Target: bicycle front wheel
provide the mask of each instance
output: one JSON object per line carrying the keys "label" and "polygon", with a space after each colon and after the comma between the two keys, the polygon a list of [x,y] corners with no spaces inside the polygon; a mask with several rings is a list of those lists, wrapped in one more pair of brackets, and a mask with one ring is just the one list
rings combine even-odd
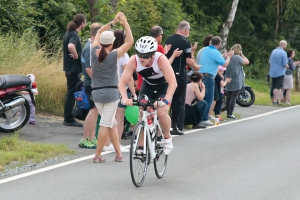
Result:
{"label": "bicycle front wheel", "polygon": [[158,178],[162,178],[164,174],[166,169],[168,156],[164,154],[164,150],[163,152],[164,146],[164,141],[163,136],[161,137],[156,137],[155,141],[156,157],[154,160],[154,165],[155,173]]}
{"label": "bicycle front wheel", "polygon": [[[140,187],[143,183],[145,179],[147,171],[148,163],[150,158],[149,153],[149,149],[147,144],[142,144],[144,143],[143,139],[144,131],[144,127],[145,126],[140,123],[138,123],[135,128],[132,137],[130,151],[130,168],[131,176],[133,184],[137,187]],[[146,153],[144,155],[142,148],[144,145],[146,149]]]}

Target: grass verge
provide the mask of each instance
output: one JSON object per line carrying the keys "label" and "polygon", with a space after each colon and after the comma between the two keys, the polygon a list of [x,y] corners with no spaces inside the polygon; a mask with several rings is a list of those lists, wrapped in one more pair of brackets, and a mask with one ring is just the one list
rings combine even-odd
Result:
{"label": "grass verge", "polygon": [[57,156],[66,155],[74,155],[75,151],[71,150],[65,145],[59,145],[42,143],[35,143],[19,139],[19,133],[14,134],[9,136],[5,136],[0,139],[0,171],[2,171],[9,166],[9,168],[18,167],[24,165],[29,162],[38,163],[50,158]]}
{"label": "grass verge", "polygon": [[[272,105],[270,97],[270,82],[268,82],[261,80],[256,80],[246,79],[245,83],[250,86],[251,86],[255,94],[255,100],[254,104],[257,105],[265,105],[270,106]],[[298,105],[300,104],[300,100],[299,95],[300,97],[300,92],[298,92],[295,90],[295,86],[294,89],[291,90],[291,104],[294,105]],[[287,106],[289,105],[283,104],[281,105],[283,106]]]}

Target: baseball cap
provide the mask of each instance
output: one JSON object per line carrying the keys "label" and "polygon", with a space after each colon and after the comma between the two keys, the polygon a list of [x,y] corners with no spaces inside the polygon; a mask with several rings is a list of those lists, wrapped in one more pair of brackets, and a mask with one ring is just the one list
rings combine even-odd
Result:
{"label": "baseball cap", "polygon": [[104,45],[112,44],[114,42],[115,38],[114,33],[111,31],[105,31],[101,33],[100,38],[100,43]]}

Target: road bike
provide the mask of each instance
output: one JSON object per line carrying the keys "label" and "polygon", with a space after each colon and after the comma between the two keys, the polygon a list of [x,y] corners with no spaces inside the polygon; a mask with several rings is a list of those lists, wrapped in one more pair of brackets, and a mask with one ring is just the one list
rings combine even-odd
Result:
{"label": "road bike", "polygon": [[155,173],[158,178],[162,178],[166,170],[168,156],[164,154],[164,137],[163,132],[159,124],[156,110],[152,104],[156,101],[148,100],[146,95],[142,95],[143,99],[141,100],[134,101],[134,105],[139,106],[142,111],[140,120],[137,124],[133,132],[130,150],[130,169],[132,181],[136,187],[140,187],[143,183],[145,179],[147,171],[148,166],[153,160]]}

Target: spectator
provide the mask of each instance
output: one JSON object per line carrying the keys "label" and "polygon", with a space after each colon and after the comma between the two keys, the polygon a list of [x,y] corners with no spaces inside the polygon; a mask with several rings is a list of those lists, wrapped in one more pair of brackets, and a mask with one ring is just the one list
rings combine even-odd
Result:
{"label": "spectator", "polygon": [[238,118],[232,114],[235,106],[236,99],[240,91],[240,90],[244,84],[244,76],[243,65],[245,65],[249,64],[249,60],[244,56],[242,52],[242,48],[240,44],[236,44],[232,46],[231,51],[234,51],[234,55],[231,59],[227,67],[226,72],[226,77],[231,78],[231,80],[226,86],[226,102],[227,118],[236,119]]}
{"label": "spectator", "polygon": [[214,98],[214,80],[217,73],[218,68],[219,64],[226,68],[230,60],[233,55],[233,51],[229,51],[227,54],[227,57],[225,61],[221,54],[218,50],[220,48],[221,44],[221,38],[217,36],[216,36],[212,38],[209,46],[204,48],[201,54],[200,61],[199,63],[196,63],[201,65],[200,71],[204,76],[203,82],[205,86],[205,97],[204,99],[207,103],[207,107],[202,119],[201,123],[206,126],[211,126],[215,124],[211,122],[208,117],[209,110]]}
{"label": "spectator", "polygon": [[[202,81],[203,77],[203,75],[199,72],[197,71],[193,72],[193,73],[190,78],[191,83],[187,84],[187,88],[185,102],[185,120],[184,124],[187,125],[193,124],[193,129],[206,128],[206,126],[205,126],[200,123],[203,115],[206,109],[207,104],[205,100],[202,99],[204,99],[205,91],[205,87]],[[192,103],[195,99],[196,98],[198,99],[197,103],[193,104]]]}
{"label": "spectator", "polygon": [[[215,122],[219,122],[220,115],[222,107],[223,100],[224,88],[228,82],[229,83],[231,80],[232,79],[227,77],[224,81],[223,73],[227,69],[219,65],[218,69],[218,72],[215,78],[215,92],[214,96],[217,96],[214,98],[214,102],[211,105],[211,107],[209,113],[209,118],[215,121]],[[213,110],[215,113],[215,117],[212,116]]]}
{"label": "spectator", "polygon": [[[123,56],[130,48],[134,42],[130,27],[124,14],[120,12],[118,12],[113,21],[103,26],[98,30],[94,41],[92,47],[91,57],[92,61],[92,99],[95,103],[97,110],[101,116],[100,127],[96,152],[92,162],[98,163],[101,162],[105,162],[105,159],[101,156],[101,152],[109,135],[116,152],[115,161],[120,162],[124,159],[123,158],[120,148],[120,146],[115,115],[120,96],[118,88],[118,72],[117,59]],[[118,22],[125,28],[126,34],[125,43],[118,48],[113,50],[113,43],[115,39],[113,32],[107,31]],[[101,45],[101,49],[96,48]]]}
{"label": "spectator", "polygon": [[156,40],[158,45],[157,52],[161,52],[161,53],[165,54],[164,48],[161,44],[163,35],[164,33],[163,34],[163,29],[159,26],[155,25],[157,26],[153,26],[150,31],[150,36],[152,36]]}
{"label": "spectator", "polygon": [[[119,141],[121,141],[123,131],[124,127],[124,117],[126,105],[122,105],[119,101],[118,107],[116,112],[117,128],[119,136]],[[118,48],[125,43],[125,32],[122,30],[115,30],[114,33],[115,38],[116,38],[114,42],[113,49],[117,49]],[[122,74],[124,71],[129,60],[129,57],[127,53],[125,53],[122,57],[118,58],[119,78],[121,78]],[[136,96],[133,77],[129,82],[128,86],[126,86],[128,99],[129,97],[130,99],[131,95]],[[121,152],[129,152],[129,150],[125,148],[122,145],[120,146]]]}
{"label": "spectator", "polygon": [[185,115],[185,99],[187,82],[186,65],[198,72],[199,68],[199,65],[196,65],[192,57],[191,52],[191,46],[190,42],[186,39],[189,35],[191,29],[189,23],[185,21],[181,21],[178,25],[178,27],[175,34],[172,35],[167,38],[166,43],[167,45],[171,44],[171,47],[167,54],[166,53],[167,58],[171,58],[175,50],[182,50],[183,54],[180,56],[175,58],[172,64],[172,66],[176,79],[177,83],[177,87],[172,99],[171,110],[172,129],[171,134],[176,135],[183,135],[184,133],[183,131]]}
{"label": "spectator", "polygon": [[294,62],[293,57],[294,59],[295,53],[296,52],[292,49],[288,50],[287,49],[288,63],[288,67],[285,73],[283,87],[284,93],[283,93],[284,98],[283,100],[287,105],[291,105],[290,100],[290,96],[291,90],[293,87],[293,72],[298,64],[299,64],[299,61]]}
{"label": "spectator", "polygon": [[196,63],[200,63],[200,59],[202,52],[204,48],[210,45],[210,42],[213,37],[213,35],[207,35],[203,41],[203,46],[198,52],[196,56]]}
{"label": "spectator", "polygon": [[91,54],[90,54],[95,37],[96,34],[98,30],[102,27],[102,23],[93,23],[90,28],[90,37],[85,45],[83,49],[81,58],[83,66],[82,72],[84,76],[83,82],[86,94],[87,94],[89,101],[90,108],[89,112],[86,117],[85,121],[83,134],[82,137],[79,142],[78,146],[81,148],[96,148],[97,143],[97,139],[95,137],[95,125],[97,120],[98,112],[93,100],[91,100],[91,94],[92,90],[91,83],[92,72],[91,65]]}
{"label": "spectator", "polygon": [[270,65],[269,74],[272,79],[272,82],[271,91],[273,91],[273,105],[278,105],[280,104],[280,100],[282,97],[281,89],[283,88],[284,76],[287,68],[289,67],[287,53],[283,50],[287,47],[287,43],[284,39],[279,42],[279,47],[278,47],[272,51],[269,61]]}
{"label": "spectator", "polygon": [[63,124],[67,126],[82,127],[83,125],[75,120],[72,114],[72,110],[75,103],[75,99],[73,95],[76,91],[76,85],[80,80],[78,74],[82,72],[82,66],[80,58],[82,51],[82,45],[78,33],[84,28],[86,23],[86,17],[82,14],[78,14],[74,16],[73,21],[70,21],[67,27],[67,30],[64,36],[63,43],[63,70],[65,71],[65,75],[67,80],[67,91],[64,109],[64,120]]}
{"label": "spectator", "polygon": [[[30,107],[30,111],[29,124],[34,125],[35,125],[35,110],[36,108],[32,101],[31,97],[29,93],[30,92],[24,91],[19,92],[23,95],[28,102]],[[32,83],[36,85],[36,80],[34,75],[32,74],[28,74],[27,77],[29,77]],[[32,91],[34,96],[38,95],[38,92],[37,87],[33,89],[31,89]]]}

